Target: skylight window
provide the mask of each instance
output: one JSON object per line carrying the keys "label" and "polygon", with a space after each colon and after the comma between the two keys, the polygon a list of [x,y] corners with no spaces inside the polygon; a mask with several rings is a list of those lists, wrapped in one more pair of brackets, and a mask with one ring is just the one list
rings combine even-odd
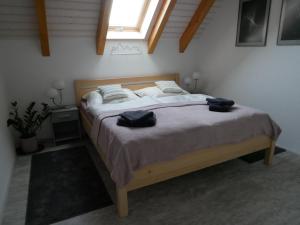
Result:
{"label": "skylight window", "polygon": [[107,36],[108,39],[144,39],[151,23],[153,17],[158,4],[159,0],[113,0],[112,8],[111,10],[109,22],[109,30]]}
{"label": "skylight window", "polygon": [[138,26],[138,23],[140,19],[140,17],[144,17],[141,15],[143,10],[146,6],[148,1],[144,0],[131,0],[130,5],[128,1],[120,0],[114,0],[113,2],[111,14],[109,22],[109,26],[112,27],[130,27],[134,28]]}

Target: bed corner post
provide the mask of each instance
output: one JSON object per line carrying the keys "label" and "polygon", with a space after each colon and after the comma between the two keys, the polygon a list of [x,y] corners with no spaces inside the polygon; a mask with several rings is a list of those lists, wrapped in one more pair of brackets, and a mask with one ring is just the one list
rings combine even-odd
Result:
{"label": "bed corner post", "polygon": [[117,209],[119,217],[126,217],[128,214],[128,204],[127,191],[126,187],[122,187],[122,188],[117,187],[116,189],[117,199]]}
{"label": "bed corner post", "polygon": [[275,150],[276,145],[276,141],[272,140],[271,143],[270,147],[267,150],[266,148],[265,155],[264,164],[268,166],[272,165],[273,158]]}

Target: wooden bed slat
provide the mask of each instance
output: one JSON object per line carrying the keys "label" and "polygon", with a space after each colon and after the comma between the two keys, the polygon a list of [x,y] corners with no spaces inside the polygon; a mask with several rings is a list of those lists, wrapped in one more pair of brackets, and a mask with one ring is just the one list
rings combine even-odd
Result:
{"label": "wooden bed slat", "polygon": [[126,186],[127,190],[129,191],[133,190],[156,183],[163,181],[208,167],[217,164],[233,159],[237,158],[241,156],[255,152],[265,148],[270,148],[270,139],[265,136],[261,136],[236,144],[231,144],[218,146],[210,148],[203,149],[189,153],[177,158],[177,159],[144,167],[133,174],[135,179]]}

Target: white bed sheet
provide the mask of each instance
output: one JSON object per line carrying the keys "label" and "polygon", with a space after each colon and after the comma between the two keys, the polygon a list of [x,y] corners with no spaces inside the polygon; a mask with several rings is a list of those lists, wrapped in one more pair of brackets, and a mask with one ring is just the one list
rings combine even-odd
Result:
{"label": "white bed sheet", "polygon": [[148,106],[158,104],[167,103],[186,102],[201,101],[206,102],[206,98],[211,97],[211,96],[200,94],[187,94],[185,95],[181,95],[162,97],[151,97],[147,96],[139,98],[135,100],[132,100],[120,103],[108,104],[103,104],[93,105],[87,108],[88,111],[94,116],[96,116],[103,112],[105,112],[117,110],[131,110],[136,108]]}

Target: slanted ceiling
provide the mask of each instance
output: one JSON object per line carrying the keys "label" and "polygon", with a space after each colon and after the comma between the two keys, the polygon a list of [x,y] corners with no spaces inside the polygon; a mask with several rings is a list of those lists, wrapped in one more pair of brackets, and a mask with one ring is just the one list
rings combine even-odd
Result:
{"label": "slanted ceiling", "polygon": [[[100,10],[101,0],[45,0],[48,30],[51,43],[51,37],[96,37]],[[39,35],[38,24],[34,0],[0,0],[0,38],[20,38],[37,36]],[[161,38],[168,39],[179,39],[183,33],[196,10],[202,0],[177,0],[174,8],[162,34]],[[194,38],[198,39],[213,16],[218,5],[219,4],[215,4],[208,14],[206,19],[194,36]]]}

